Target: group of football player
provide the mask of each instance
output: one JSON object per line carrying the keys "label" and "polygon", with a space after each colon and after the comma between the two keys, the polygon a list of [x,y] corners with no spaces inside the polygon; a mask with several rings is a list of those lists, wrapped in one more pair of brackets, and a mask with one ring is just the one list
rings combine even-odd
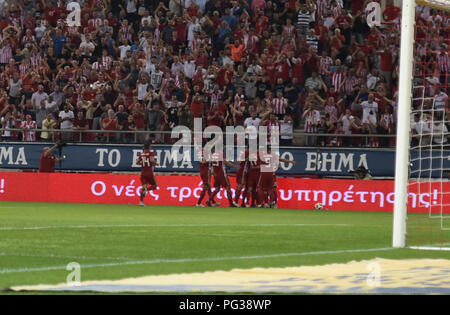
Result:
{"label": "group of football player", "polygon": [[[295,164],[295,161],[279,158],[277,154],[271,151],[269,146],[266,153],[257,153],[251,154],[248,149],[241,150],[240,164],[236,165],[226,159],[225,155],[220,153],[212,153],[211,158],[203,157],[200,163],[200,176],[203,183],[202,191],[196,205],[198,207],[204,207],[203,202],[207,193],[209,198],[204,202],[208,206],[213,207],[221,205],[214,199],[224,187],[230,207],[249,207],[256,207],[277,208],[277,183],[276,172],[280,162]],[[227,172],[227,166],[236,169],[236,188],[234,198],[231,191],[231,187]],[[211,184],[211,178],[213,178],[213,184]]]}
{"label": "group of football player", "polygon": [[[196,205],[198,207],[204,207],[203,202],[207,194],[208,199],[205,202],[206,206],[213,207],[221,206],[221,203],[216,202],[215,198],[222,188],[226,190],[226,196],[230,207],[268,207],[277,208],[277,181],[276,172],[280,162],[295,164],[295,161],[284,159],[280,157],[268,147],[267,151],[263,153],[257,152],[251,154],[248,148],[240,150],[240,157],[238,166],[227,160],[224,152],[216,152],[208,154],[200,154],[200,175],[202,182],[202,190]],[[140,197],[140,205],[144,205],[144,199],[148,191],[157,189],[157,184],[154,172],[154,168],[156,161],[150,145],[147,142],[144,146],[144,150],[137,160],[137,164],[142,167],[141,176],[142,191]],[[227,171],[227,167],[236,168],[236,181],[237,185],[235,191],[234,200]],[[213,178],[213,184],[211,184],[211,178]]]}

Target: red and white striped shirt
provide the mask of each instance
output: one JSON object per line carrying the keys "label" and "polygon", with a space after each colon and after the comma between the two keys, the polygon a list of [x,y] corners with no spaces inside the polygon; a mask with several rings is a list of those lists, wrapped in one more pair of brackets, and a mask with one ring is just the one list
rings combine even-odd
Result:
{"label": "red and white striped shirt", "polygon": [[121,40],[126,39],[131,42],[132,38],[131,26],[126,26],[128,27],[121,27],[119,33],[120,31],[121,36],[120,37]]}
{"label": "red and white striped shirt", "polygon": [[19,67],[19,72],[20,76],[26,75],[25,74],[29,68],[30,66],[27,64],[20,64]]}
{"label": "red and white striped shirt", "polygon": [[109,70],[112,62],[112,58],[108,56],[102,56],[102,65],[103,69]]}
{"label": "red and white striped shirt", "polygon": [[357,86],[359,82],[357,77],[355,76],[349,76],[345,82],[344,86],[344,90],[346,94],[347,94],[351,93],[352,89],[356,86]]}
{"label": "red and white striped shirt", "polygon": [[437,56],[437,60],[439,67],[440,71],[444,73],[448,73],[449,72],[449,68],[450,62],[448,52],[443,52],[445,53],[438,53]]}
{"label": "red and white striped shirt", "polygon": [[327,15],[328,9],[327,11],[328,1],[326,0],[317,0],[317,4],[316,2],[317,8],[317,16],[320,17],[326,17]]}
{"label": "red and white striped shirt", "polygon": [[272,103],[273,113],[277,115],[283,115],[286,113],[286,109],[288,105],[288,101],[286,98],[282,97],[283,98],[276,98],[272,100]]}
{"label": "red and white striped shirt", "polygon": [[283,28],[283,32],[284,32],[289,36],[295,36],[295,26],[293,25],[287,26],[289,25],[285,25]]}
{"label": "red and white striped shirt", "polygon": [[10,45],[8,44],[7,44],[0,48],[0,64],[5,64],[9,63],[9,62],[12,57],[12,49]]}
{"label": "red and white striped shirt", "polygon": [[334,72],[332,75],[331,82],[332,80],[332,85],[334,86],[336,91],[340,91],[342,84],[344,80],[344,74],[341,72]]}
{"label": "red and white striped shirt", "polygon": [[223,92],[219,90],[215,90],[210,93],[211,102],[210,100],[211,110],[213,107],[213,105],[218,103],[218,102],[222,97]]}
{"label": "red and white striped shirt", "polygon": [[93,19],[89,20],[89,23],[92,23],[96,29],[97,29],[103,25],[103,21],[99,18],[95,18],[97,19]]}
{"label": "red and white striped shirt", "polygon": [[304,131],[307,133],[317,133],[318,131],[318,125],[320,121],[320,112],[317,110],[310,110],[306,115],[305,120]]}
{"label": "red and white striped shirt", "polygon": [[259,38],[255,35],[244,35],[244,50],[246,50],[254,52],[258,49],[257,42],[258,44]]}
{"label": "red and white striped shirt", "polygon": [[26,36],[23,36],[22,40],[22,44],[24,44],[24,45],[28,43],[36,43],[36,41],[35,36],[31,35],[31,36],[24,35]]}
{"label": "red and white striped shirt", "polygon": [[31,129],[36,129],[37,127],[37,123],[34,121],[28,121],[24,120],[26,121],[22,121],[20,127],[23,129],[27,129],[23,131],[23,141],[34,141],[36,140],[36,136],[35,131],[28,131]]}
{"label": "red and white striped shirt", "polygon": [[266,122],[267,132],[269,136],[270,136],[273,130],[275,132],[277,129],[279,134],[280,129],[280,125],[279,121],[275,121],[273,122],[269,120]]}
{"label": "red and white striped shirt", "polygon": [[328,73],[330,70],[330,68],[333,63],[333,61],[331,57],[327,56],[325,57],[320,57],[319,62],[320,67],[319,68],[319,73],[323,75]]}
{"label": "red and white striped shirt", "polygon": [[42,59],[41,55],[38,52],[37,54],[33,54],[31,57],[31,66],[34,71],[39,67]]}
{"label": "red and white striped shirt", "polygon": [[334,18],[336,18],[340,16],[342,12],[342,8],[343,9],[341,5],[340,4],[336,4],[336,5],[331,7],[331,10],[333,13]]}

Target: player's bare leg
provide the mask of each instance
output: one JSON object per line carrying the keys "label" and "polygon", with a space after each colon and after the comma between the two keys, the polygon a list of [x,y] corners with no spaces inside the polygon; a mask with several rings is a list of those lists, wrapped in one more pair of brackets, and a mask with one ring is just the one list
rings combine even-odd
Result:
{"label": "player's bare leg", "polygon": [[233,201],[232,196],[231,188],[232,187],[228,186],[224,189],[226,189],[227,197],[227,198],[229,202],[230,207],[239,207],[239,205]]}
{"label": "player's bare leg", "polygon": [[249,187],[247,188],[246,189],[246,195],[245,199],[246,199],[248,204],[252,207],[254,208],[255,207],[253,197],[253,187]]}
{"label": "player's bare leg", "polygon": [[140,196],[140,206],[144,206],[145,205],[144,203],[144,199],[147,193],[147,185],[143,185],[142,188]]}
{"label": "player's bare leg", "polygon": [[257,190],[258,200],[258,207],[260,208],[264,206],[264,202],[267,206],[267,200],[268,196],[267,192],[262,190],[262,188],[258,188]]}
{"label": "player's bare leg", "polygon": [[[239,186],[238,184],[236,188],[235,203],[238,204],[239,204],[239,200],[240,200],[243,187],[242,183],[241,185],[240,183]],[[245,196],[243,196],[243,203],[245,203]]]}
{"label": "player's bare leg", "polygon": [[157,185],[155,184],[148,186],[147,184],[142,186],[142,190],[140,196],[140,206],[144,206],[145,205],[144,200],[146,196],[149,191],[152,191],[157,189]]}
{"label": "player's bare leg", "polygon": [[208,206],[212,206],[215,207],[220,205],[220,203],[216,203],[214,200],[214,197],[220,192],[221,188],[219,187],[215,187],[215,189],[211,194],[209,199],[207,203]]}
{"label": "player's bare leg", "polygon": [[271,207],[274,208],[278,207],[277,206],[277,198],[278,200],[277,191],[277,187],[275,187],[271,190],[270,195]]}
{"label": "player's bare leg", "polygon": [[241,207],[247,207],[247,204],[250,204],[250,200],[248,199],[250,199],[248,193],[248,187],[246,187],[243,192],[242,195],[242,200]]}
{"label": "player's bare leg", "polygon": [[[202,202],[207,192],[210,197],[211,195],[211,190],[209,186],[210,185],[204,185],[202,191],[200,195],[197,203],[196,206],[202,206]],[[207,202],[208,204],[208,201]]]}

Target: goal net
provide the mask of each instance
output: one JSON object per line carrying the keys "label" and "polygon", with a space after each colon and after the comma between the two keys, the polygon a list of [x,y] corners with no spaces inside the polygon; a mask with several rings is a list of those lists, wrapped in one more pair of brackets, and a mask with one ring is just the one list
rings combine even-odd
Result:
{"label": "goal net", "polygon": [[394,247],[405,247],[434,250],[450,250],[450,136],[449,86],[450,0],[439,0],[417,1],[404,0],[402,16],[402,40],[400,54],[399,98],[396,173],[396,202],[394,212]]}

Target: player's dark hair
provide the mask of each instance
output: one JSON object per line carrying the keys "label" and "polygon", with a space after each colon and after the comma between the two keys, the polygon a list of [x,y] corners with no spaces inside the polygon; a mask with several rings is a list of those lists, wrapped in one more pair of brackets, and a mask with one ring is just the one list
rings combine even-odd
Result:
{"label": "player's dark hair", "polygon": [[152,147],[151,146],[150,142],[145,142],[144,145],[144,150],[148,150]]}

